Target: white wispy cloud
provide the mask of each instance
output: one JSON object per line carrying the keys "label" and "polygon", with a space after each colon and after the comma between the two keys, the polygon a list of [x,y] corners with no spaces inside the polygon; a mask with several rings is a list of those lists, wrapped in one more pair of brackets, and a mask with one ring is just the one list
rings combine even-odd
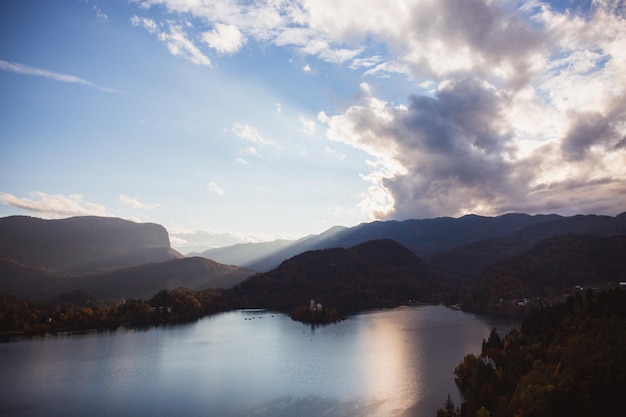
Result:
{"label": "white wispy cloud", "polygon": [[83,196],[79,194],[64,195],[58,194],[51,195],[38,191],[30,193],[31,198],[22,197],[18,197],[8,193],[0,193],[0,200],[4,204],[33,213],[45,218],[60,218],[72,216],[94,215],[97,216],[110,216],[112,215],[104,206],[84,200]]}
{"label": "white wispy cloud", "polygon": [[2,60],[0,60],[0,69],[4,71],[20,74],[41,77],[62,82],[79,84],[95,88],[102,91],[109,92],[118,92],[114,89],[100,86],[92,82],[74,75],[55,72],[19,63]]}
{"label": "white wispy cloud", "polygon": [[246,140],[260,145],[278,147],[277,143],[271,139],[264,137],[256,128],[244,123],[235,123],[231,129],[232,132],[239,137]]}
{"label": "white wispy cloud", "polygon": [[130,197],[123,194],[119,195],[119,201],[124,204],[136,209],[149,210],[153,210],[161,206],[159,204],[148,204],[141,202],[138,198],[134,197]]}
{"label": "white wispy cloud", "polygon": [[92,9],[96,14],[96,16],[98,20],[104,22],[108,20],[108,15],[103,12],[98,6],[94,5],[92,8]]}
{"label": "white wispy cloud", "polygon": [[[200,38],[212,48],[221,53],[233,53],[239,50],[248,37],[261,42],[269,42],[281,46],[292,46],[305,55],[313,55],[327,62],[338,63],[347,61],[357,56],[362,50],[334,45],[325,32],[324,22],[320,22],[316,13],[314,17],[312,11],[319,9],[312,4],[289,0],[285,1],[266,0],[253,2],[239,1],[200,2],[195,0],[138,0],[140,9],[146,10],[162,4],[169,13],[168,20],[183,15],[196,17],[203,26],[209,28],[200,34]],[[160,36],[160,31],[146,27],[149,31]],[[132,21],[137,22],[145,18],[135,16]]]}
{"label": "white wispy cloud", "polygon": [[135,15],[131,19],[131,23],[135,26],[142,27],[151,33],[157,35],[158,39],[164,43],[172,55],[176,56],[180,56],[188,60],[197,65],[201,65],[211,67],[211,61],[188,37],[182,25],[174,23],[171,21],[167,21],[167,29],[162,30],[160,26],[152,19],[140,17]]}
{"label": "white wispy cloud", "polygon": [[349,68],[355,70],[363,67],[366,68],[370,68],[375,66],[382,62],[383,58],[379,55],[362,58],[356,58],[351,61]]}
{"label": "white wispy cloud", "polygon": [[258,155],[258,152],[256,148],[252,146],[250,146],[243,149],[242,148],[242,152],[248,155]]}
{"label": "white wispy cloud", "polygon": [[316,129],[316,120],[306,115],[300,115],[299,117],[299,121],[302,126],[302,131],[305,133],[310,135],[315,133]]}
{"label": "white wispy cloud", "polygon": [[226,193],[225,192],[222,188],[218,186],[216,182],[209,182],[207,185],[207,189],[212,192],[218,195],[222,196]]}

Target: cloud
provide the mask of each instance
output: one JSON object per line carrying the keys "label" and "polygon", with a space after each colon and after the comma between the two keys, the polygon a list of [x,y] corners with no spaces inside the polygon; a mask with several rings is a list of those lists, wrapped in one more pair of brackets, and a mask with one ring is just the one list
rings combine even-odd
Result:
{"label": "cloud", "polygon": [[[195,18],[204,30],[199,36],[202,40],[221,53],[234,53],[239,50],[245,39],[250,38],[262,42],[269,42],[279,46],[293,46],[300,54],[313,55],[325,61],[339,63],[347,61],[358,55],[361,50],[333,44],[326,34],[311,26],[311,5],[295,1],[277,1],[271,0],[255,2],[226,1],[212,2],[200,2],[193,0],[145,0],[137,2],[140,9],[147,10],[158,5],[163,5],[170,14],[170,20],[182,16]],[[142,20],[151,21],[151,19],[135,16],[131,21],[138,26],[143,26]],[[150,32],[161,36],[159,31],[152,27],[146,27]]]}
{"label": "cloud", "polygon": [[308,116],[304,115],[300,115],[299,120],[302,126],[302,131],[307,134],[310,135],[314,134],[316,130],[316,121]]}
{"label": "cloud", "polygon": [[377,56],[373,56],[362,58],[356,58],[351,61],[349,68],[355,70],[361,68],[369,68],[377,66],[384,59],[380,56],[376,55]]}
{"label": "cloud", "polygon": [[207,189],[212,192],[218,195],[223,196],[225,193],[225,191],[221,188],[214,182],[209,182],[207,185]]}
{"label": "cloud", "polygon": [[32,198],[22,198],[6,193],[0,193],[0,200],[4,204],[36,214],[45,218],[60,218],[72,216],[82,216],[86,215],[105,216],[111,216],[111,214],[104,206],[84,200],[82,196],[78,194],[72,194],[68,196],[58,194],[51,195],[38,191],[30,193]]}
{"label": "cloud", "polygon": [[188,37],[182,26],[168,21],[168,30],[160,30],[159,26],[154,20],[146,18],[142,18],[135,15],[131,19],[132,26],[139,26],[143,27],[149,32],[157,35],[158,39],[166,45],[170,53],[175,56],[180,56],[188,60],[197,65],[211,67],[211,62],[209,58],[202,53],[202,52]]}
{"label": "cloud", "polygon": [[96,14],[96,18],[100,21],[104,22],[108,20],[108,15],[105,14],[98,6],[94,5],[92,8],[92,9]]}
{"label": "cloud", "polygon": [[[363,194],[360,208],[378,217],[397,218],[456,215],[472,212],[497,215],[505,211],[538,211],[605,210],[622,195],[626,177],[626,39],[625,7],[623,0],[596,0],[580,7],[573,2],[465,0],[378,0],[254,1],[199,2],[190,0],[148,0],[140,3],[146,9],[163,4],[171,18],[182,15],[194,18],[204,32],[219,34],[220,28],[235,27],[242,38],[288,48],[307,57],[304,72],[314,66],[313,59],[330,62],[368,78],[402,77],[415,87],[402,105],[374,95],[372,88],[363,82],[360,93],[334,115],[319,111],[317,121],[325,126],[327,139],[342,142],[368,153],[369,171],[361,174],[369,189]],[[260,145],[277,145],[253,127],[239,123],[231,129],[238,137]],[[157,34],[159,24],[149,21],[144,25]]]}
{"label": "cloud", "polygon": [[392,105],[373,96],[366,84],[362,86],[363,104],[351,106],[341,114],[331,116],[321,113],[317,119],[325,125],[328,139],[345,143],[367,152],[373,159],[369,161],[371,172],[361,176],[370,185],[358,207],[378,218],[414,218],[464,214],[472,212],[492,215],[512,211],[544,212],[555,211],[566,213],[616,211],[616,196],[626,191],[626,148],[623,106],[614,105],[615,111],[602,117],[593,114],[572,116],[573,130],[568,134],[551,137],[523,152],[518,151],[527,142],[523,124],[515,126],[509,122],[511,109],[521,105],[504,90],[500,90],[482,79],[464,78],[441,82],[434,95],[411,95],[405,105]]}
{"label": "cloud", "polygon": [[252,146],[251,146],[243,149],[242,152],[248,155],[258,155],[258,152],[256,148]]}
{"label": "cloud", "polygon": [[119,201],[126,205],[136,209],[149,210],[153,210],[161,206],[158,204],[148,204],[140,202],[138,198],[134,197],[129,197],[123,194],[119,195]]}
{"label": "cloud", "polygon": [[246,140],[260,145],[277,147],[278,146],[276,142],[270,139],[265,138],[257,129],[247,124],[241,123],[235,123],[231,130],[234,134],[241,138]]}
{"label": "cloud", "polygon": [[626,120],[626,109],[620,107],[618,116],[610,115],[605,116],[595,112],[575,114],[571,118],[571,129],[563,140],[561,149],[564,155],[565,159],[579,161],[584,159],[591,148],[598,145],[606,150],[614,149],[623,147],[626,139],[624,132],[624,120]]}
{"label": "cloud", "polygon": [[74,75],[59,73],[51,71],[18,63],[0,60],[0,69],[9,72],[46,78],[62,82],[80,84],[95,88],[102,91],[109,92],[115,92],[117,90],[100,86],[89,81]]}
{"label": "cloud", "polygon": [[154,34],[158,33],[158,27],[156,23],[153,19],[145,18],[135,15],[133,16],[132,16],[130,20],[132,25],[135,26],[141,26],[149,32]]}
{"label": "cloud", "polygon": [[342,63],[350,60],[362,53],[360,49],[338,48],[334,48],[324,39],[317,38],[311,40],[303,47],[299,48],[299,52],[305,55],[314,55],[324,61],[332,63]]}
{"label": "cloud", "polygon": [[205,32],[201,35],[201,39],[208,45],[219,53],[228,54],[232,54],[238,51],[243,44],[245,40],[242,34],[236,26],[217,23],[212,31]]}
{"label": "cloud", "polygon": [[[488,78],[491,83],[500,82],[512,89],[522,88],[547,66],[546,51],[567,51],[571,45],[597,41],[598,33],[620,30],[618,21],[623,13],[623,5],[617,1],[594,1],[592,20],[581,19],[574,11],[554,11],[548,2],[536,1],[519,3],[482,0],[455,1],[398,0],[342,1],[327,0],[307,1],[235,1],[201,2],[193,0],[139,0],[140,9],[147,10],[162,4],[169,13],[168,18],[193,19],[202,30],[200,37],[219,53],[236,53],[246,38],[292,48],[299,53],[337,64],[347,63],[349,68],[367,75],[405,74],[421,83],[426,77],[441,81],[460,72],[468,72]],[[160,36],[159,25],[152,20],[135,16],[131,21]],[[177,29],[176,36],[185,40],[181,24],[175,25],[168,19],[169,25]]]}

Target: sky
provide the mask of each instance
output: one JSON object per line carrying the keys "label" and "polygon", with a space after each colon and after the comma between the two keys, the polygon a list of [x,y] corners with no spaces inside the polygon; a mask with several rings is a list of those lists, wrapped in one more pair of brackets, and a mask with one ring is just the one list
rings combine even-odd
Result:
{"label": "sky", "polygon": [[492,216],[513,212],[617,215],[626,208],[626,1],[405,0],[0,0],[0,216],[29,215],[48,219],[84,215],[115,216],[139,222],[156,222],[168,228],[172,246],[183,253],[233,244],[317,234],[336,225],[351,226],[376,220],[403,220],[474,214]]}

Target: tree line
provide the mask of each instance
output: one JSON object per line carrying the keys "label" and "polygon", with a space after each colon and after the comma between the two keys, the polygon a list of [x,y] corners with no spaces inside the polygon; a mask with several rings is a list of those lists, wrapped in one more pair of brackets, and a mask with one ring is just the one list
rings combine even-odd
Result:
{"label": "tree line", "polygon": [[145,325],[191,321],[212,313],[226,310],[230,306],[226,300],[222,290],[211,289],[202,291],[196,291],[185,288],[179,288],[172,290],[162,290],[148,300],[130,299],[110,305],[105,304],[96,298],[82,291],[74,291],[49,301],[30,301],[10,294],[0,293],[0,332],[6,336],[18,334],[40,334],[80,330],[113,328],[128,324]]}

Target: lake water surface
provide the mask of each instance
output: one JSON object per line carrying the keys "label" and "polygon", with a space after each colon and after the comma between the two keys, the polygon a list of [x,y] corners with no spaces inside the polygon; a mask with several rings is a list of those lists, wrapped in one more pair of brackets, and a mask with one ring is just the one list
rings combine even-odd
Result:
{"label": "lake water surface", "polygon": [[347,416],[419,416],[434,417],[449,393],[458,406],[460,399],[454,380],[453,370],[466,353],[479,353],[482,341],[494,325],[502,335],[520,324],[516,321],[470,314],[440,306],[417,306],[363,313],[336,324],[316,328],[294,321],[282,314],[266,311],[235,311],[204,318],[193,324],[151,328],[147,330],[120,329],[116,331],[29,339],[0,344],[0,368],[3,372],[0,387],[0,416],[255,416]]}

